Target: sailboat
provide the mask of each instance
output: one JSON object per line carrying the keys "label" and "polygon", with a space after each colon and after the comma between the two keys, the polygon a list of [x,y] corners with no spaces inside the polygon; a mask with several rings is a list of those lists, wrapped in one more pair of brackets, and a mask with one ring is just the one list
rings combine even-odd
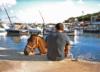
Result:
{"label": "sailboat", "polygon": [[8,18],[8,19],[10,23],[9,26],[10,24],[9,28],[6,29],[7,33],[7,35],[23,35],[28,34],[28,30],[26,29],[20,29],[16,28],[15,24],[17,23],[12,23],[11,19],[8,13],[6,8],[4,6],[4,9]]}
{"label": "sailboat", "polygon": [[11,20],[6,8],[4,7],[5,12],[7,16],[10,23],[10,25],[8,29],[6,29],[7,33],[7,35],[19,35],[20,31],[15,29],[14,25]]}

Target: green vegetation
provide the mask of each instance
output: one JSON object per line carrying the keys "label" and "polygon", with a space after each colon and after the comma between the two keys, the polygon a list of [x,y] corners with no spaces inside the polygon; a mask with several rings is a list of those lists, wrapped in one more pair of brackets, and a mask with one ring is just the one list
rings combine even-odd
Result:
{"label": "green vegetation", "polygon": [[87,14],[82,16],[75,17],[71,17],[64,21],[64,23],[73,22],[74,22],[75,18],[77,18],[79,22],[80,21],[90,21],[92,16],[97,16],[96,19],[97,17],[96,21],[100,21],[100,12],[96,12],[98,13]]}

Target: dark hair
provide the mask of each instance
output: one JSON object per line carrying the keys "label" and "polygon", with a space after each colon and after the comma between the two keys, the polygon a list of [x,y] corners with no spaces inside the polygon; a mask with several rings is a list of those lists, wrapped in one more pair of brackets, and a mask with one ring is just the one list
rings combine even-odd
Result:
{"label": "dark hair", "polygon": [[59,30],[64,30],[64,27],[62,23],[57,23],[55,26],[56,29]]}

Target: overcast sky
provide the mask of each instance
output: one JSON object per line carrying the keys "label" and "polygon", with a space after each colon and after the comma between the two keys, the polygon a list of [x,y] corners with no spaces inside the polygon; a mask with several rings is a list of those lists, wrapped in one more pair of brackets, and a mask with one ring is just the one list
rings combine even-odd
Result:
{"label": "overcast sky", "polygon": [[7,20],[7,17],[3,8],[3,6],[5,6],[10,16],[12,21],[15,22],[28,22],[26,23],[30,22],[29,23],[33,22],[38,23],[42,23],[43,21],[40,14],[40,11],[45,21],[45,23],[53,23],[53,22],[55,23],[62,22],[70,17],[73,17],[82,15],[90,13],[99,12],[100,10],[100,0],[0,0],[0,18],[3,20]]}

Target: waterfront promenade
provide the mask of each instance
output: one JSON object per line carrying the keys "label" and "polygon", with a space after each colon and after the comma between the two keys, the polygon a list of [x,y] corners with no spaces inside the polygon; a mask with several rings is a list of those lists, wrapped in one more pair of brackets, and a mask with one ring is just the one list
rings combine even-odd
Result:
{"label": "waterfront promenade", "polygon": [[66,60],[58,61],[49,61],[47,60],[45,55],[43,56],[38,55],[32,56],[27,56],[23,55],[23,52],[17,52],[16,50],[12,49],[0,48],[0,72],[100,72],[100,68],[98,67],[100,67],[100,63],[98,62],[92,62],[80,60],[78,61],[71,61],[71,59],[69,58],[64,59]]}

